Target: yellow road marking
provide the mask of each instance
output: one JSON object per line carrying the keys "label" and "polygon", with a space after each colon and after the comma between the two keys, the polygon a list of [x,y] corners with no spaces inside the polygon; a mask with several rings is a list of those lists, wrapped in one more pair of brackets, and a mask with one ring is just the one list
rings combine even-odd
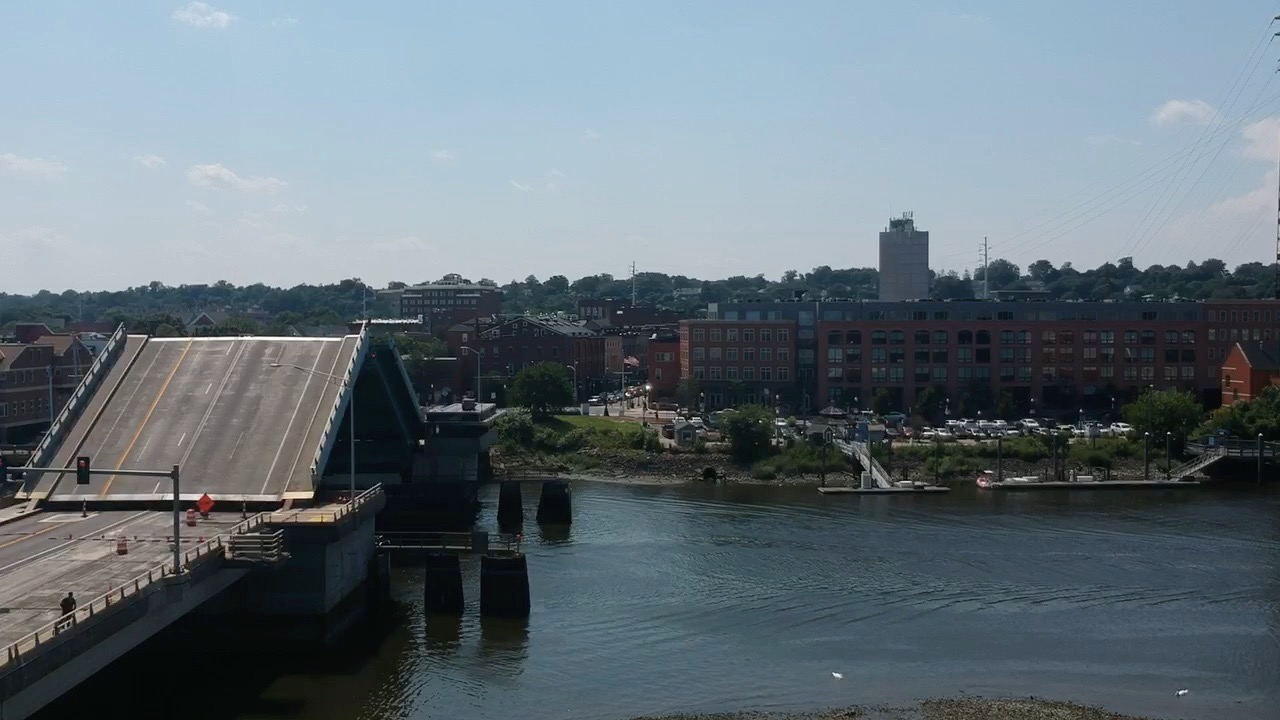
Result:
{"label": "yellow road marking", "polygon": [[[191,348],[193,341],[189,339],[188,343],[183,352],[168,375],[127,447],[117,463],[117,469],[121,468],[141,435],[172,380]],[[99,497],[106,496],[116,476],[112,474],[107,480],[99,494]]]}
{"label": "yellow road marking", "polygon": [[20,538],[3,543],[0,543],[0,549],[2,549],[22,542],[31,538],[61,528],[57,523],[44,529],[32,532]]}

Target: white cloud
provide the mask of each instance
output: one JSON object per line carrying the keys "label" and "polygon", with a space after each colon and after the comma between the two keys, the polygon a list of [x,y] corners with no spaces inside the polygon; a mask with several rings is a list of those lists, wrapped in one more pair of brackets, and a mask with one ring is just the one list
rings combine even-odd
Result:
{"label": "white cloud", "polygon": [[529,185],[518,182],[513,179],[509,180],[509,184],[515,189],[522,192],[529,192],[534,189]]}
{"label": "white cloud", "polygon": [[1247,126],[1240,132],[1246,143],[1243,151],[1244,157],[1271,162],[1276,162],[1280,154],[1280,117],[1270,117]]}
{"label": "white cloud", "polygon": [[203,2],[191,2],[187,6],[177,9],[172,14],[173,19],[193,27],[201,28],[226,29],[237,17],[221,10],[216,9]]}
{"label": "white cloud", "polygon": [[273,193],[286,186],[286,182],[277,178],[267,176],[242,178],[228,168],[219,163],[202,165],[194,165],[188,169],[187,176],[188,182],[193,185],[218,187],[248,192]]}
{"label": "white cloud", "polygon": [[67,239],[63,233],[46,227],[38,226],[31,226],[11,232],[0,233],[0,246],[17,252],[41,250],[46,250],[54,246],[62,245]]}
{"label": "white cloud", "polygon": [[448,164],[455,160],[457,156],[452,150],[445,149],[434,150],[432,154],[433,160],[439,164]]}
{"label": "white cloud", "polygon": [[564,173],[558,169],[552,168],[545,172],[543,178],[536,182],[521,182],[513,179],[509,180],[510,185],[517,190],[524,192],[531,192],[551,194],[556,192],[558,188],[555,181],[566,177]]}
{"label": "white cloud", "polygon": [[1211,121],[1216,113],[1215,109],[1207,103],[1201,100],[1182,100],[1174,99],[1166,102],[1155,109],[1152,114],[1150,120],[1154,125],[1165,126],[1186,123],[1205,125]]}
{"label": "white cloud", "polygon": [[273,28],[282,28],[294,26],[299,22],[295,17],[288,16],[274,18],[270,23]]}
{"label": "white cloud", "polygon": [[206,215],[211,214],[211,210],[205,205],[199,202],[192,200],[187,200],[186,205],[195,212],[199,214]]}
{"label": "white cloud", "polygon": [[280,203],[274,206],[273,211],[278,214],[291,215],[304,215],[308,207],[301,205],[289,205],[284,203]]}
{"label": "white cloud", "polygon": [[601,137],[600,133],[592,129],[587,129],[584,134],[584,138],[587,140],[596,140]]}
{"label": "white cloud", "polygon": [[32,157],[24,157],[9,153],[0,153],[0,168],[11,174],[38,178],[48,180],[57,180],[67,173],[67,167],[55,160]]}
{"label": "white cloud", "polygon": [[134,157],[134,161],[143,166],[152,169],[160,168],[167,164],[163,157],[152,154],[139,155]]}
{"label": "white cloud", "polygon": [[1226,199],[1212,205],[1209,209],[1210,214],[1222,217],[1256,216],[1258,212],[1270,210],[1274,210],[1276,202],[1277,172],[1273,169],[1266,173],[1260,187],[1240,195]]}

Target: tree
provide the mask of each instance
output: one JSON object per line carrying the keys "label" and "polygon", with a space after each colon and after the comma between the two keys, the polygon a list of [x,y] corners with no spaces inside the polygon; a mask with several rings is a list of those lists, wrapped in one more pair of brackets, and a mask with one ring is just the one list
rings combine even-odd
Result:
{"label": "tree", "polygon": [[699,409],[698,401],[702,390],[698,380],[690,378],[681,378],[677,384],[676,395],[677,400],[683,403],[686,408],[693,409]]}
{"label": "tree", "polygon": [[929,418],[931,422],[942,414],[947,400],[946,388],[935,385],[926,388],[916,396],[914,412],[924,417]]}
{"label": "tree", "polygon": [[1165,390],[1161,391],[1149,390],[1123,408],[1123,417],[1139,433],[1150,432],[1155,442],[1163,442],[1168,432],[1178,438],[1184,438],[1188,432],[1200,424],[1205,412],[1191,393],[1174,390]]}
{"label": "tree", "polygon": [[1221,430],[1241,439],[1254,440],[1260,433],[1265,441],[1273,441],[1280,440],[1280,387],[1269,386],[1255,398],[1245,401],[1238,401],[1217,409],[1199,431],[1206,435],[1215,433]]}
{"label": "tree", "polygon": [[760,405],[748,405],[727,414],[721,419],[721,426],[730,443],[731,454],[737,462],[748,463],[758,459],[768,452],[773,432],[773,416],[770,410]]}
{"label": "tree", "polygon": [[574,399],[573,387],[565,367],[560,364],[548,361],[544,361],[523,369],[515,376],[511,391],[512,399],[514,404],[528,409],[533,418],[543,418],[573,403]]}

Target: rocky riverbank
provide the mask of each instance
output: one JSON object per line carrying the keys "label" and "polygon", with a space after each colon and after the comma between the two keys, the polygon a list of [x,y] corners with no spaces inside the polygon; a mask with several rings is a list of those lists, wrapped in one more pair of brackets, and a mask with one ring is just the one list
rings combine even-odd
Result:
{"label": "rocky riverbank", "polygon": [[[621,451],[586,448],[568,457],[494,451],[493,460],[496,478],[536,475],[554,475],[568,479],[652,485],[669,485],[691,483],[731,483],[782,486],[817,486],[821,480],[816,474],[765,480],[750,478],[749,469],[733,462],[728,456],[718,453]],[[828,474],[827,482],[842,484],[853,477],[851,472],[838,475]]]}
{"label": "rocky riverbank", "polygon": [[1033,699],[948,698],[927,700],[913,707],[854,707],[795,713],[738,712],[705,714],[678,714],[640,717],[636,720],[1145,720],[1139,717],[1110,712],[1097,708],[1070,703]]}

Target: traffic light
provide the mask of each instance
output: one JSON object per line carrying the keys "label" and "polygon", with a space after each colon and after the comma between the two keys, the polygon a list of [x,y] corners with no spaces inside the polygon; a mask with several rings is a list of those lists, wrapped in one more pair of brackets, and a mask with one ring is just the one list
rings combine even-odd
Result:
{"label": "traffic light", "polygon": [[86,485],[90,484],[90,456],[78,456],[76,466],[76,481],[78,485]]}

